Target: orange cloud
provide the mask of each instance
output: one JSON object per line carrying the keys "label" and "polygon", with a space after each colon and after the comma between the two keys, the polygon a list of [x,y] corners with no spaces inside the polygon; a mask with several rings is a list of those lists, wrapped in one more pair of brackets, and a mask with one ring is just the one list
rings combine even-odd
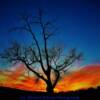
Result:
{"label": "orange cloud", "polygon": [[[69,91],[73,91],[81,89],[87,89],[87,88],[100,86],[100,66],[99,64],[97,65],[89,65],[81,68],[80,70],[76,71],[64,76],[64,78],[59,81],[55,89],[56,92],[60,92],[62,91],[64,92]],[[20,65],[18,66],[13,70],[9,71],[5,70],[7,71],[0,71],[0,86],[4,86],[14,88],[23,89],[21,90],[37,91],[45,91],[46,89],[46,84],[40,79],[34,76],[32,77],[33,76],[28,77],[27,75],[23,74],[26,70],[24,65]]]}

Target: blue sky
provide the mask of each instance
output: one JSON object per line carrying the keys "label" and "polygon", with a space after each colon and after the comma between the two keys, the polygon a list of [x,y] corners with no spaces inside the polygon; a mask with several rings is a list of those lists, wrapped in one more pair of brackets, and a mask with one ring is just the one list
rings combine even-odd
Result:
{"label": "blue sky", "polygon": [[[57,37],[54,37],[54,41],[62,41],[66,47],[70,48],[75,47],[80,51],[84,53],[84,58],[85,58],[84,62],[85,64],[89,64],[96,63],[96,62],[100,63],[100,21],[100,4],[99,0],[0,0],[0,50],[1,52],[4,48],[9,47],[10,43],[9,41],[16,39],[18,41],[22,42],[26,42],[26,43],[30,41],[30,38],[25,34],[21,34],[16,32],[12,33],[9,33],[8,30],[14,26],[18,26],[19,24],[17,16],[18,13],[25,12],[31,13],[34,15],[36,12],[38,8],[42,8],[45,12],[46,11],[49,17],[47,18],[57,19],[57,23],[55,24],[59,27],[59,31]],[[2,65],[2,64],[0,65],[1,67]]]}

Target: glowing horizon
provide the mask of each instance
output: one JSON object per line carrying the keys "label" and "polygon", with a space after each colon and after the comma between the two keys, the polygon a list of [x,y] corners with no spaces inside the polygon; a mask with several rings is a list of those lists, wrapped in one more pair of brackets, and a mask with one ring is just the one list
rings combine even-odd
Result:
{"label": "glowing horizon", "polygon": [[[56,92],[62,92],[73,91],[83,89],[87,89],[92,87],[95,88],[98,86],[100,86],[100,64],[96,65],[89,65],[84,67],[77,71],[76,71],[64,76],[65,77],[61,79],[58,83],[54,90]],[[8,87],[13,88],[24,90],[33,91],[41,91],[46,92],[46,86],[45,82],[40,79],[38,81],[38,78],[34,76],[35,77],[30,76],[30,77],[24,74],[23,74],[25,70],[23,69],[25,69],[21,64],[20,66],[15,69],[17,70],[9,71],[0,71],[0,86]]]}

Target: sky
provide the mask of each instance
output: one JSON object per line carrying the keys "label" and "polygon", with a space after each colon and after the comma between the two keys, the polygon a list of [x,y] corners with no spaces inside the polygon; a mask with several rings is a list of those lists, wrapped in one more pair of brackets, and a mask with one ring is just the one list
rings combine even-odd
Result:
{"label": "sky", "polygon": [[[60,42],[62,41],[66,47],[70,48],[75,47],[84,54],[84,64],[100,63],[100,20],[100,1],[98,0],[0,0],[0,50],[1,52],[10,45],[10,41],[15,40],[19,41],[20,42],[26,43],[30,42],[30,36],[25,35],[27,34],[19,33],[16,32],[10,33],[8,30],[14,26],[18,26],[19,24],[19,19],[17,18],[17,14],[20,13],[31,13],[34,15],[37,11],[38,8],[42,8],[47,14],[49,19],[50,18],[58,20],[57,21],[56,25],[59,27],[59,31],[56,38],[55,36],[53,42],[57,42],[56,41]],[[4,65],[1,60],[0,65],[1,68]]]}

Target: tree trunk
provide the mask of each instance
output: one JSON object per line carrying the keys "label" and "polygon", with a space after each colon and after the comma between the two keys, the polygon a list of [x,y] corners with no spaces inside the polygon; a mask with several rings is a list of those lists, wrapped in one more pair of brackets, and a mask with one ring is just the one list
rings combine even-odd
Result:
{"label": "tree trunk", "polygon": [[49,81],[47,81],[46,84],[47,84],[47,88],[46,89],[47,93],[51,93],[49,94],[54,93],[54,89],[51,82]]}

